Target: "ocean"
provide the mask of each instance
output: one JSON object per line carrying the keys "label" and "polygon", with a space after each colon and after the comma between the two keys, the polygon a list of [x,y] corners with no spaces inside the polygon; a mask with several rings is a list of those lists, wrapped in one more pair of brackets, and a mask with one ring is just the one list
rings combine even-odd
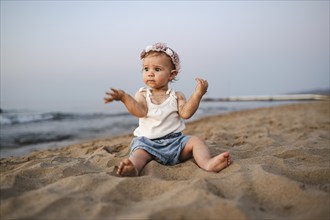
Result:
{"label": "ocean", "polygon": [[[119,110],[115,110],[107,112],[83,112],[79,111],[73,112],[24,110],[20,109],[2,109],[0,116],[0,158],[12,156],[20,156],[35,150],[56,148],[92,140],[97,139],[104,139],[119,135],[128,134],[132,133],[138,124],[138,118],[132,116],[127,111]],[[188,122],[196,120],[206,116],[221,114],[248,109],[286,104],[291,102],[276,102],[202,102],[198,110],[192,118],[186,121]]]}

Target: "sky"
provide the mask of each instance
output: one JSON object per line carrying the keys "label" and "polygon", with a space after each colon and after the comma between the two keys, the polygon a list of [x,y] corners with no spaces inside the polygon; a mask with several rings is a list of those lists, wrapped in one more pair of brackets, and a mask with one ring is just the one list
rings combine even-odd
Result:
{"label": "sky", "polygon": [[158,42],[164,42],[180,55],[182,69],[178,76],[179,80],[169,86],[175,89],[181,91],[189,98],[196,86],[195,77],[201,77],[209,81],[208,97],[215,98],[229,96],[258,95],[273,95],[317,89],[329,89],[329,1],[5,1],[1,0],[1,109],[22,109],[62,111],[86,110],[95,112],[106,111],[120,105],[116,103],[108,105],[103,104],[104,93],[111,87],[122,89],[132,95],[143,85],[141,61],[138,56],[146,46]]}

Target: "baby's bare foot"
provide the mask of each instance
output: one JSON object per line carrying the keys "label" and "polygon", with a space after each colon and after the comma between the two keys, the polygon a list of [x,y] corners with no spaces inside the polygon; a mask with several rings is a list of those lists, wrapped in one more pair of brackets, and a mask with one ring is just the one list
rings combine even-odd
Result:
{"label": "baby's bare foot", "polygon": [[214,172],[218,172],[230,165],[232,163],[231,160],[230,156],[228,152],[224,152],[224,153],[218,155],[210,159],[206,166],[206,170],[209,171]]}
{"label": "baby's bare foot", "polygon": [[135,167],[133,163],[128,159],[123,160],[125,161],[120,162],[117,172],[117,175],[124,177],[128,177],[138,176],[138,172]]}

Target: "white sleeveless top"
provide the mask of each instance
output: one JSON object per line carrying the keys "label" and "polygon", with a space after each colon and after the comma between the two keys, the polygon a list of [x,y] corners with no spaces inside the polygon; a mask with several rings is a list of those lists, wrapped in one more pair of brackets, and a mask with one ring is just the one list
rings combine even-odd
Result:
{"label": "white sleeveless top", "polygon": [[150,139],[154,139],[162,137],[167,135],[171,133],[181,132],[185,129],[185,125],[183,120],[178,113],[177,98],[174,91],[170,89],[165,93],[170,95],[164,102],[158,105],[151,102],[150,96],[151,94],[151,90],[144,88],[140,88],[139,92],[146,91],[146,99],[148,110],[147,116],[139,119],[139,127],[136,128],[134,132],[134,136],[142,136],[146,137]]}

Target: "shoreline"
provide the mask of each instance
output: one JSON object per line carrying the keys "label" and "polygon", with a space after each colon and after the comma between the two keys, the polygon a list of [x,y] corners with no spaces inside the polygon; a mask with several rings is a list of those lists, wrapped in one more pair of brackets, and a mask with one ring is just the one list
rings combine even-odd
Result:
{"label": "shoreline", "polygon": [[[94,113],[82,114],[78,113],[50,112],[39,113],[35,112],[29,113],[22,112],[16,115],[14,110],[13,115],[8,111],[6,116],[2,116],[2,122],[11,121],[14,126],[4,124],[0,137],[1,141],[0,158],[6,158],[12,156],[23,156],[28,153],[39,150],[60,148],[70,145],[111,138],[123,134],[131,134],[137,125],[138,119],[127,113],[113,113],[108,114]],[[205,117],[226,114],[231,112],[242,111],[249,109],[256,109],[264,107],[279,106],[296,103],[294,102],[280,101],[282,102],[242,102],[238,103],[224,102],[203,102],[197,112],[192,118],[185,120],[186,124]],[[118,115],[119,117],[114,118],[113,115]],[[24,123],[19,123],[21,121]],[[27,123],[29,121],[32,123]]]}
{"label": "shoreline", "polygon": [[141,176],[136,178],[119,178],[113,172],[114,167],[129,154],[129,144],[133,134],[118,136],[107,139],[98,139],[59,148],[37,151],[18,157],[0,158],[1,219],[15,219],[19,218],[40,219],[48,218],[59,219],[76,218],[147,219],[158,218],[167,219],[190,218],[213,219],[263,219],[268,218],[281,219],[329,219],[330,173],[329,169],[330,145],[330,132],[329,102],[310,102],[244,110],[206,117],[187,123],[184,133],[203,137],[209,146],[212,156],[228,150],[235,163],[219,173],[209,173],[199,169],[192,160],[173,166],[163,166],[154,161],[150,162],[142,172]]}

